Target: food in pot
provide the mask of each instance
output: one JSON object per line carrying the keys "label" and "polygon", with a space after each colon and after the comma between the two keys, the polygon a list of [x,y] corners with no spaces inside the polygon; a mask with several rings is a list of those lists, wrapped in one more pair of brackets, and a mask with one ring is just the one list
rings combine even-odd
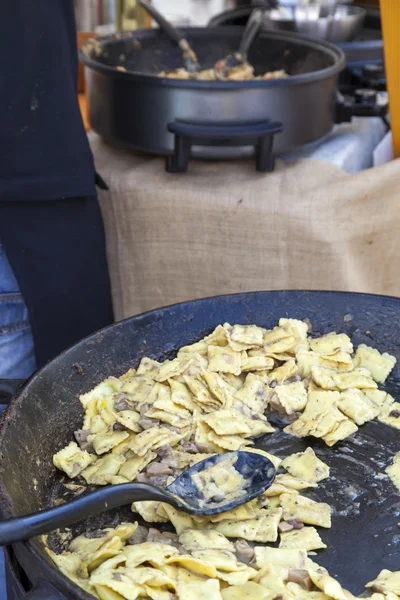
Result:
{"label": "food in pot", "polygon": [[[254,69],[247,61],[246,63],[233,67],[229,69],[225,78],[223,78],[227,81],[264,80],[277,79],[288,77],[288,74],[283,70],[269,71],[262,75],[256,76],[254,74]],[[171,71],[163,71],[159,73],[159,77],[163,77],[175,79],[182,79],[186,80],[191,79],[213,81],[221,80],[221,77],[217,77],[216,72],[214,68],[206,69],[200,71],[196,73],[189,73],[185,68],[181,68]]]}
{"label": "food in pot", "polygon": [[[307,553],[324,549],[323,528],[331,528],[331,510],[329,505],[306,496],[308,489],[318,494],[318,484],[329,476],[329,466],[320,459],[312,448],[282,458],[252,447],[254,438],[274,431],[267,417],[271,411],[279,411],[290,423],[284,430],[292,435],[320,437],[329,447],[352,434],[367,421],[378,418],[397,428],[397,402],[377,385],[384,382],[395,365],[395,358],[363,345],[355,351],[348,335],[333,332],[321,337],[310,337],[308,322],[283,317],[274,329],[268,330],[255,325],[222,325],[202,340],[180,349],[175,359],[161,362],[148,358],[119,378],[110,377],[80,398],[85,411],[84,423],[72,442],[53,457],[54,464],[72,478],[78,477],[89,485],[118,484],[136,480],[167,486],[189,466],[217,453],[242,450],[264,454],[279,470],[275,482],[261,496],[229,512],[207,517],[190,516],[160,502],[135,502],[131,509],[152,527],[129,523],[76,538],[65,551],[57,555],[49,551],[58,567],[79,585],[102,600],[147,598],[165,600],[198,599],[206,595],[216,600],[232,600],[246,596],[260,598],[290,597],[348,600],[352,598],[326,571],[308,558]],[[397,457],[387,471],[397,486],[399,463]],[[394,582],[398,575],[385,572],[377,580]],[[279,540],[279,548],[267,546]],[[172,525],[173,531],[159,530]]]}

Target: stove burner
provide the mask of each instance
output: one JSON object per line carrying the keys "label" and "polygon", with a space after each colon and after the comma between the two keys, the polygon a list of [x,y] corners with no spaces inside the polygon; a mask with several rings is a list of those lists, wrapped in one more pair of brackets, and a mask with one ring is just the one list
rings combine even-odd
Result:
{"label": "stove burner", "polygon": [[378,93],[376,90],[367,88],[359,88],[359,89],[342,86],[340,90],[337,94],[336,107],[336,123],[342,123],[351,122],[353,117],[367,117],[375,116],[381,118],[388,129],[390,129],[387,118],[388,106],[388,99],[387,94],[382,92]]}
{"label": "stove burner", "polygon": [[365,77],[371,77],[369,78],[375,77],[375,78],[384,76],[384,69],[383,64],[379,63],[376,64],[372,63],[368,63],[364,65],[362,70]]}
{"label": "stove burner", "polygon": [[374,63],[363,63],[349,64],[346,69],[341,75],[339,82],[340,89],[345,93],[349,91],[354,91],[361,89],[368,89],[378,91],[386,91],[386,77],[383,62],[379,61]]}
{"label": "stove burner", "polygon": [[375,90],[371,89],[359,89],[357,90],[356,90],[354,95],[355,101],[358,104],[374,104],[374,106],[377,102],[377,93]]}
{"label": "stove burner", "polygon": [[386,90],[386,76],[384,67],[383,63],[379,63],[373,64],[365,64],[362,69],[362,75],[361,79],[364,84],[377,90]]}

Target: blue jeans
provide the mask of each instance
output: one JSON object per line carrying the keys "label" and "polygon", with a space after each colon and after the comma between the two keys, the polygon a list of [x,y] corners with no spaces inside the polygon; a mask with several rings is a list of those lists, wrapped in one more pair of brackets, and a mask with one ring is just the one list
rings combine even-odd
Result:
{"label": "blue jeans", "polygon": [[2,245],[0,242],[0,378],[21,379],[29,377],[34,371],[36,367],[33,338],[27,310],[16,280],[6,256]]}
{"label": "blue jeans", "polygon": [[[3,247],[0,242],[0,378],[25,379],[33,373],[36,367],[33,339],[26,306],[7,258]],[[0,549],[0,598],[4,598],[6,594],[4,567],[4,559],[2,549]]]}

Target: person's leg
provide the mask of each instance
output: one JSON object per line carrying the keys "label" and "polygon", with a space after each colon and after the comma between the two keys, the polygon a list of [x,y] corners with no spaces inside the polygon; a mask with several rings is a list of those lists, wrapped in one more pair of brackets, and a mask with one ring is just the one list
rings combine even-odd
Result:
{"label": "person's leg", "polygon": [[106,257],[103,224],[97,198],[89,197],[54,201],[0,202],[0,236],[29,312],[29,319],[32,327],[37,365],[40,366],[66,348],[89,334],[113,322],[112,302]]}
{"label": "person's leg", "polygon": [[31,327],[29,322],[28,311],[6,255],[3,245],[0,240],[0,379],[26,379],[35,371],[35,363],[34,346]]}

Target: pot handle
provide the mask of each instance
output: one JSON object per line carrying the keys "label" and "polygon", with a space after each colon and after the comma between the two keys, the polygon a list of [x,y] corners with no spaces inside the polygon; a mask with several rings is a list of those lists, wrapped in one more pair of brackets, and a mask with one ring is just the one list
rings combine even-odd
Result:
{"label": "pot handle", "polygon": [[281,132],[283,128],[282,123],[267,120],[261,121],[223,121],[218,123],[212,122],[193,122],[181,120],[176,120],[168,125],[168,131],[174,134],[175,140],[173,154],[168,156],[166,162],[166,170],[171,173],[183,172],[187,171],[192,146],[254,146],[256,150],[256,170],[260,172],[268,172],[273,171],[274,167],[273,147],[274,135]]}
{"label": "pot handle", "polygon": [[335,112],[335,123],[339,124],[342,123],[351,122],[353,117],[380,117],[385,123],[387,125],[386,117],[388,112],[388,102],[379,102],[377,92],[373,90],[365,88],[365,89],[356,90],[353,98],[349,99],[345,97],[338,91],[336,95]]}
{"label": "pot handle", "polygon": [[23,600],[66,600],[66,597],[63,595],[50,584],[44,581],[39,581],[23,598]]}
{"label": "pot handle", "polygon": [[3,405],[8,404],[11,400],[16,394],[19,389],[27,382],[23,379],[0,379],[0,406]]}

